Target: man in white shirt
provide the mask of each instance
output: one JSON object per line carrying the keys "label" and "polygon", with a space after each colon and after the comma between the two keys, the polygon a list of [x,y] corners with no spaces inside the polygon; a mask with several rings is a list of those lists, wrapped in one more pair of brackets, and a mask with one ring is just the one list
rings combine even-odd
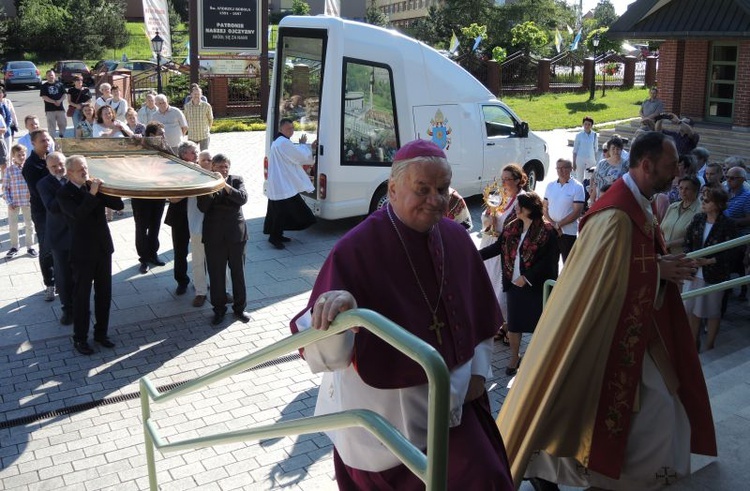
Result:
{"label": "man in white shirt", "polygon": [[155,104],[159,111],[152,116],[152,120],[163,124],[165,131],[165,140],[176,156],[180,144],[187,133],[188,129],[187,121],[182,111],[169,105],[167,97],[163,94],[158,94],[155,98]]}
{"label": "man in white shirt", "polygon": [[546,190],[543,205],[543,213],[546,220],[550,222],[558,233],[558,243],[564,263],[576,239],[578,231],[578,223],[583,211],[585,200],[585,192],[582,183],[571,176],[573,165],[569,160],[559,159],[556,164],[558,180],[549,184]]}
{"label": "man in white shirt", "polygon": [[279,122],[279,133],[271,146],[268,162],[268,170],[266,194],[269,200],[263,233],[269,236],[269,241],[276,249],[284,249],[285,245],[290,239],[282,235],[285,230],[305,230],[317,220],[300,195],[301,192],[310,192],[314,190],[310,177],[302,166],[314,164],[313,155],[317,148],[317,140],[309,148],[306,144],[306,135],[302,135],[299,140],[300,145],[293,144],[290,139],[294,132],[293,122],[285,118]]}
{"label": "man in white shirt", "polygon": [[597,161],[598,140],[598,136],[596,132],[592,131],[594,121],[591,117],[587,116],[582,119],[583,130],[575,136],[573,150],[573,160],[572,162],[574,175],[577,181],[583,182],[585,174],[585,170],[596,165]]}

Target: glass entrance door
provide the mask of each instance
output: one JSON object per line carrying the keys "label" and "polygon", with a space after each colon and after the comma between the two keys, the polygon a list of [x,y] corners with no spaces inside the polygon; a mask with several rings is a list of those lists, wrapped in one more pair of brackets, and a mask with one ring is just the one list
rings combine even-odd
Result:
{"label": "glass entrance door", "polygon": [[709,63],[709,75],[706,120],[731,123],[733,115],[735,87],[737,75],[738,55],[738,48],[737,44],[714,43],[711,49],[711,55]]}

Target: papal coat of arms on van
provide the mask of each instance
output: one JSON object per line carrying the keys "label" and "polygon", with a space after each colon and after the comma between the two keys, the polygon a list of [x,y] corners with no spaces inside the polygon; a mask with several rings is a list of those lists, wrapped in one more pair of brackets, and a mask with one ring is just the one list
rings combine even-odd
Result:
{"label": "papal coat of arms on van", "polygon": [[441,110],[439,108],[435,114],[434,118],[430,122],[430,126],[427,131],[427,134],[431,137],[431,141],[440,147],[441,149],[448,150],[450,146],[451,140],[450,136],[452,129],[448,125],[448,121],[444,116]]}

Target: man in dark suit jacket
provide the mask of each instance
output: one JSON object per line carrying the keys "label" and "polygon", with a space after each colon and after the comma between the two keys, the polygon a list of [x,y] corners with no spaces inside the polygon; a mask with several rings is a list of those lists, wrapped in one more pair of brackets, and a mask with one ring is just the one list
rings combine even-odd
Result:
{"label": "man in dark suit jacket", "polygon": [[234,299],[233,306],[234,316],[242,322],[249,322],[249,317],[244,311],[246,304],[246,295],[244,273],[245,247],[248,237],[247,229],[242,209],[248,198],[242,177],[229,174],[231,162],[224,154],[217,154],[212,159],[212,170],[221,174],[227,180],[223,189],[210,195],[199,196],[197,202],[199,210],[204,213],[203,235],[209,279],[211,285],[210,298],[214,311],[213,326],[222,323],[226,310],[226,266],[230,269]]}
{"label": "man in dark suit jacket", "polygon": [[124,208],[121,198],[104,195],[98,191],[102,181],[97,178],[90,179],[85,157],[76,154],[67,159],[66,166],[68,182],[57,192],[58,204],[68,220],[72,239],[70,256],[74,279],[74,299],[73,303],[74,325],[74,347],[80,354],[89,355],[94,352],[87,342],[90,317],[89,307],[92,283],[95,289],[95,310],[94,341],[109,349],[116,345],[107,337],[111,299],[111,258],[114,248],[105,213],[105,207],[118,211]]}
{"label": "man in dark suit jacket", "polygon": [[51,250],[54,261],[55,269],[54,281],[62,307],[62,315],[59,322],[64,325],[69,325],[73,323],[73,315],[72,311],[73,303],[73,280],[70,262],[71,235],[68,225],[57,200],[57,192],[68,181],[65,177],[65,156],[59,152],[52,152],[46,157],[47,168],[50,174],[38,181],[37,189],[46,210],[46,224],[45,239]]}
{"label": "man in dark suit jacket", "polygon": [[45,130],[36,130],[30,133],[33,149],[24,164],[22,174],[28,185],[30,196],[31,217],[35,227],[39,244],[39,263],[45,287],[45,301],[54,301],[55,289],[53,257],[46,241],[46,212],[37,188],[37,183],[49,173],[46,166],[46,157],[51,140],[49,133]]}

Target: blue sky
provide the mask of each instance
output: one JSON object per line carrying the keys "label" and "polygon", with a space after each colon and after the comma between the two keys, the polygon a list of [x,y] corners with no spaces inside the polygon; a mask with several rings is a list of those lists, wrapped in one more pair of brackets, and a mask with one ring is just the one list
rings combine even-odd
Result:
{"label": "blue sky", "polygon": [[[616,13],[619,15],[623,14],[627,8],[627,6],[635,0],[610,0],[613,5],[614,5]],[[594,9],[599,2],[598,0],[583,0],[583,8],[584,12]],[[579,0],[567,0],[567,3],[571,5],[577,5],[579,2]]]}

